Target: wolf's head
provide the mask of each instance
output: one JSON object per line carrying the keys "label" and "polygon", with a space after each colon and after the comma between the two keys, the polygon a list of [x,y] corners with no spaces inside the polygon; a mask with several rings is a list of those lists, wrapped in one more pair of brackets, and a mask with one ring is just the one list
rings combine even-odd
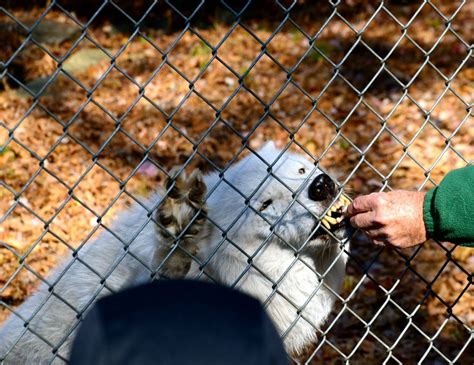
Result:
{"label": "wolf's head", "polygon": [[333,226],[326,224],[329,229],[324,227],[319,221],[335,201],[340,193],[333,180],[316,167],[310,160],[301,155],[278,149],[271,141],[255,154],[250,154],[220,176],[215,176],[207,184],[210,195],[207,202],[218,230],[235,244],[245,249],[249,244],[258,245],[271,240],[296,250],[315,247],[332,242],[336,242],[335,238],[343,240],[347,237],[349,230],[345,221],[335,223],[332,219]]}

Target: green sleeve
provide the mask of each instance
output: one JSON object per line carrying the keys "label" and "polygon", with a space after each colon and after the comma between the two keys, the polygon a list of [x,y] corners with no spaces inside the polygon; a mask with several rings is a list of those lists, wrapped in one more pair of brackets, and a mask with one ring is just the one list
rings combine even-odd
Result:
{"label": "green sleeve", "polygon": [[437,187],[427,192],[425,196],[424,205],[424,221],[429,237],[437,239],[441,241],[446,241],[465,246],[474,247],[474,165],[449,172]]}

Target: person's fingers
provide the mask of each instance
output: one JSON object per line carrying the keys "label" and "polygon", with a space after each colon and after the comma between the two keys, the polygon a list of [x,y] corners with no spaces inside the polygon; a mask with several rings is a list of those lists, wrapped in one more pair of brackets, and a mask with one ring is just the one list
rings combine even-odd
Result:
{"label": "person's fingers", "polygon": [[381,240],[375,239],[376,240],[372,240],[372,241],[374,245],[382,247],[387,246],[387,244],[385,240]]}
{"label": "person's fingers", "polygon": [[369,194],[371,195],[360,196],[354,199],[352,203],[349,206],[346,212],[347,217],[348,216],[352,216],[356,214],[367,212],[373,210],[375,206],[377,198],[377,194]]}
{"label": "person's fingers", "polygon": [[376,237],[372,235],[373,230],[361,230],[374,245],[379,246],[386,246],[387,244],[386,240],[382,238]]}
{"label": "person's fingers", "polygon": [[367,213],[362,213],[354,215],[350,218],[350,222],[352,226],[356,228],[367,229],[374,227],[374,212],[365,212]]}
{"label": "person's fingers", "polygon": [[388,238],[388,236],[386,230],[382,228],[377,229],[375,223],[370,229],[366,229],[365,231],[368,236],[373,239],[380,239],[387,240]]}

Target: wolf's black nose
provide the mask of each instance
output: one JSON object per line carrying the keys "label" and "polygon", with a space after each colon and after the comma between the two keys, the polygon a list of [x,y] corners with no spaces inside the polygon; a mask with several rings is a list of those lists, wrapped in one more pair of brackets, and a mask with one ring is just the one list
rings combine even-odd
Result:
{"label": "wolf's black nose", "polygon": [[308,194],[310,199],[316,201],[321,201],[327,198],[333,197],[336,192],[336,187],[334,181],[326,174],[322,173],[314,179],[309,187]]}

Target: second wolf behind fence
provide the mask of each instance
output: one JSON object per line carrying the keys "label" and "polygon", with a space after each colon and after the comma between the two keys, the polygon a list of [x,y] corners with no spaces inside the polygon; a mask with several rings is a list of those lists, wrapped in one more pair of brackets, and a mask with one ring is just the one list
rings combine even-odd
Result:
{"label": "second wolf behind fence", "polygon": [[297,355],[317,340],[317,330],[328,317],[345,274],[346,254],[349,228],[340,213],[345,203],[332,179],[303,156],[276,148],[271,142],[258,151],[244,158],[222,174],[212,173],[202,177],[197,171],[186,177],[184,173],[167,183],[168,195],[153,195],[148,201],[150,208],[162,200],[156,212],[137,205],[122,213],[109,230],[104,231],[95,241],[87,245],[70,260],[66,260],[10,318],[0,330],[0,359],[7,364],[28,364],[63,363],[68,357],[73,336],[83,314],[98,297],[146,281],[156,270],[168,277],[208,278],[243,291],[259,299],[264,305],[284,340],[286,349],[290,355]]}

